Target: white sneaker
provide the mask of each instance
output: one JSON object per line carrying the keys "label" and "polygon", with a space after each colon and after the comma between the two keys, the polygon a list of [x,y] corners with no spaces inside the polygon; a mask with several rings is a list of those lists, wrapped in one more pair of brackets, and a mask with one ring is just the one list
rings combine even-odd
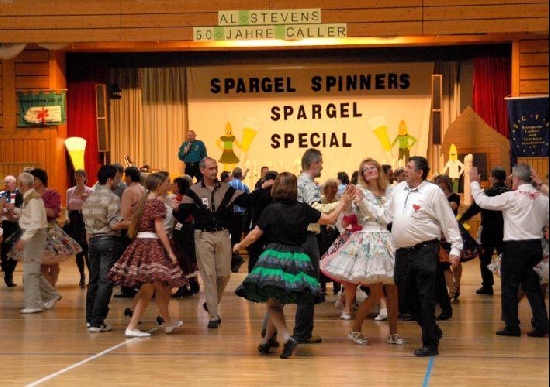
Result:
{"label": "white sneaker", "polygon": [[23,308],[25,309],[21,309],[20,312],[22,314],[28,314],[39,313],[43,312],[43,309],[41,308]]}
{"label": "white sneaker", "polygon": [[142,338],[146,337],[150,337],[151,335],[150,333],[141,331],[137,329],[132,330],[132,329],[127,328],[125,332],[125,336],[128,337],[138,337]]}
{"label": "white sneaker", "polygon": [[44,304],[43,305],[45,310],[48,310],[53,308],[57,302],[61,300],[62,299],[62,295],[58,294],[51,299],[51,300],[44,302]]}
{"label": "white sneaker", "polygon": [[349,321],[350,320],[352,320],[352,315],[345,312],[342,312],[342,314],[340,316],[341,319]]}
{"label": "white sneaker", "polygon": [[179,320],[181,321],[175,321],[170,324],[166,324],[165,327],[165,332],[168,334],[172,332],[173,330],[178,328],[182,326],[183,325],[183,321]]}
{"label": "white sneaker", "polygon": [[387,315],[387,309],[380,309],[380,311],[378,315],[376,316],[374,320],[377,321],[386,321],[388,316]]}
{"label": "white sneaker", "polygon": [[388,344],[401,345],[405,345],[407,341],[401,338],[400,338],[398,334],[394,334],[392,335],[388,335],[388,337],[386,341]]}
{"label": "white sneaker", "polygon": [[109,332],[113,331],[113,330],[112,326],[103,324],[101,326],[97,327],[91,326],[88,328],[89,332]]}

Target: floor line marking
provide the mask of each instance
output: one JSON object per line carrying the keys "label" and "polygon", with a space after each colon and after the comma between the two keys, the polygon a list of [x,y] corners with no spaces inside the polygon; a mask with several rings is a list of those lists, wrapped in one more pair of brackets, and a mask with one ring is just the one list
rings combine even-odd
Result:
{"label": "floor line marking", "polygon": [[[136,337],[131,339],[127,339],[124,341],[98,353],[81,361],[64,368],[56,372],[46,376],[38,380],[26,385],[26,387],[34,387],[39,385],[50,380],[71,370],[83,365],[87,363],[103,356],[121,347],[133,342],[143,340]],[[154,328],[149,331],[149,333],[153,333],[155,331],[159,328]]]}
{"label": "floor line marking", "polygon": [[429,361],[425,376],[422,386],[425,387],[427,387],[429,383],[429,381],[431,374],[435,357],[433,356],[431,356]]}

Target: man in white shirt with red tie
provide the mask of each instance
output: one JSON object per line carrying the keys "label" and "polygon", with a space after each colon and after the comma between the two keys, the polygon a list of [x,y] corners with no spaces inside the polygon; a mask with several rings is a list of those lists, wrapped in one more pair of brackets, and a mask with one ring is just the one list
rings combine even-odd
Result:
{"label": "man in white shirt with red tie", "polygon": [[385,223],[393,223],[391,232],[396,246],[394,280],[398,287],[399,294],[422,329],[422,347],[415,350],[414,355],[422,357],[438,355],[439,341],[443,333],[435,321],[435,278],[438,261],[439,239],[443,233],[451,248],[449,257],[453,267],[458,265],[463,244],[457,222],[446,197],[438,186],[427,181],[429,167],[426,158],[418,156],[414,156],[409,159],[405,170],[407,179],[395,186],[389,199],[384,207],[379,207],[363,199],[356,202],[363,212],[371,214]]}
{"label": "man in white shirt with red tie", "polygon": [[495,333],[501,336],[521,336],[518,315],[518,290],[520,283],[528,299],[532,310],[534,330],[527,334],[531,337],[543,337],[548,335],[549,323],[543,294],[539,286],[539,276],[532,268],[543,259],[541,239],[543,238],[543,227],[549,223],[549,198],[532,186],[531,167],[526,164],[517,164],[512,170],[512,185],[515,190],[493,197],[486,196],[479,186],[479,176],[475,167],[470,170],[471,192],[476,203],[482,208],[492,210],[502,211],[504,222],[504,249],[501,262],[501,295],[502,317],[505,323],[505,327]]}

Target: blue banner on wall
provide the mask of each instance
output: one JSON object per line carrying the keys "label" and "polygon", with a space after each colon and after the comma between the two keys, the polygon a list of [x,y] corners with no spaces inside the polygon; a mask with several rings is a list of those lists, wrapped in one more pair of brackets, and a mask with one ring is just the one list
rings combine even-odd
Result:
{"label": "blue banner on wall", "polygon": [[512,158],[512,163],[516,162],[517,157],[548,157],[550,136],[549,135],[549,99],[547,95],[542,97],[531,97],[511,98],[507,99],[508,107],[508,114],[510,126],[510,135]]}
{"label": "blue banner on wall", "polygon": [[47,92],[40,92],[36,93],[30,92],[18,92],[19,114],[18,127],[30,126],[48,126],[65,124],[66,120],[66,91],[51,91]]}

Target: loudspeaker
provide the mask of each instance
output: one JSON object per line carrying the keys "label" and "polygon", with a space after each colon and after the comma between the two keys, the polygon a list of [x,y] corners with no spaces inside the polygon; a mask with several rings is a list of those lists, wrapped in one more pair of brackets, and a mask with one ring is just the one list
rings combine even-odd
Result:
{"label": "loudspeaker", "polygon": [[99,152],[106,152],[110,151],[109,140],[108,111],[107,102],[107,86],[104,84],[96,84],[96,122],[98,149]]}
{"label": "loudspeaker", "polygon": [[442,75],[438,74],[434,74],[432,77],[432,105],[431,118],[432,128],[431,126],[432,134],[432,144],[438,145],[442,143],[442,119],[441,115],[442,105]]}

